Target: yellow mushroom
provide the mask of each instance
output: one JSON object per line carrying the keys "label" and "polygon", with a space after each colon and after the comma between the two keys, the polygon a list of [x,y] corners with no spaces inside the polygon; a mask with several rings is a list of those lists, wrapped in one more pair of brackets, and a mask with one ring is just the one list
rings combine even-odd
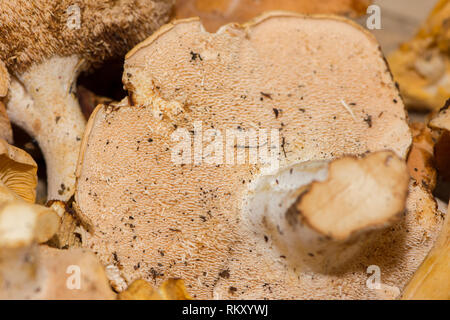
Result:
{"label": "yellow mushroom", "polygon": [[169,279],[163,282],[160,287],[156,289],[151,286],[147,281],[141,279],[135,281],[124,291],[119,294],[118,297],[119,300],[192,300],[186,290],[183,280],[179,279]]}

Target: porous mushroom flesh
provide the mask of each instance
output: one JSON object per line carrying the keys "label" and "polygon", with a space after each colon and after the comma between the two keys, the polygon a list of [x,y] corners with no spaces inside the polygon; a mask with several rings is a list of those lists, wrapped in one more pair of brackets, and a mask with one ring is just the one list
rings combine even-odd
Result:
{"label": "porous mushroom flesh", "polygon": [[0,46],[0,56],[13,76],[7,104],[7,110],[12,122],[16,123],[36,139],[43,152],[47,166],[48,180],[48,200],[60,200],[67,201],[74,193],[75,169],[85,122],[75,95],[76,81],[79,72],[93,66],[100,64],[106,60],[120,57],[134,45],[148,36],[167,20],[173,4],[173,0],[126,0],[118,2],[91,0],[78,1],[75,5],[71,0],[40,0],[31,2],[27,0],[16,0],[0,2],[0,19],[2,23],[3,42]]}
{"label": "porous mushroom flesh", "polygon": [[371,1],[365,0],[324,0],[320,1],[300,0],[178,0],[175,5],[175,17],[179,19],[195,17],[199,16],[204,26],[207,31],[214,32],[221,26],[228,23],[244,23],[265,12],[273,10],[283,10],[306,14],[340,14],[355,17],[365,14],[367,8]]}
{"label": "porous mushroom flesh", "polygon": [[[305,263],[298,263],[294,256],[287,255],[274,239],[283,237],[276,226],[271,232],[256,227],[244,205],[254,187],[268,179],[274,182],[274,199],[277,188],[277,175],[289,175],[291,167],[305,181],[307,163],[316,164],[350,154],[359,155],[388,149],[404,160],[412,143],[403,104],[376,41],[370,34],[346,19],[326,16],[303,16],[273,11],[243,26],[227,25],[214,34],[206,33],[198,19],[181,20],[168,25],[132,50],[126,57],[123,81],[130,97],[116,105],[97,107],[88,123],[77,172],[77,187],[75,198],[80,218],[92,228],[82,241],[84,245],[96,251],[104,264],[116,269],[128,284],[141,277],[157,284],[171,277],[183,278],[192,298],[371,298],[396,297],[432,246],[435,232],[441,221],[427,200],[421,201],[421,191],[413,190],[416,197],[408,198],[406,214],[401,214],[405,190],[388,189],[388,181],[379,189],[393,194],[379,201],[399,210],[395,213],[383,210],[360,215],[367,221],[349,224],[349,230],[368,235],[371,224],[375,227],[372,249],[349,260],[343,259],[336,272],[316,272],[312,259],[321,259],[318,252],[306,252]],[[382,290],[366,287],[367,270],[372,264],[380,267],[383,283]],[[235,136],[251,135],[251,128],[257,132],[259,146],[255,148],[254,141],[235,141]],[[231,135],[230,158],[226,157],[226,138]],[[261,161],[251,162],[251,152],[256,150]],[[395,170],[386,169],[386,173],[398,178]],[[361,178],[357,181],[370,183],[374,180]],[[267,212],[276,221],[276,213]]]}

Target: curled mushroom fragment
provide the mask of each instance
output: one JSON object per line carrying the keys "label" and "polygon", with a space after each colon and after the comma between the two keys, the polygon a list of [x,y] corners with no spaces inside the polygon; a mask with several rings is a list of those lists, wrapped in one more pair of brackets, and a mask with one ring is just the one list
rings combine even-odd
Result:
{"label": "curled mushroom fragment", "polygon": [[365,14],[370,1],[366,0],[323,0],[319,1],[299,0],[201,0],[178,0],[175,6],[175,15],[177,19],[187,18],[199,16],[206,30],[211,31],[215,31],[221,26],[231,22],[243,23],[267,11],[274,10],[283,10],[296,12],[306,14],[345,14],[353,17]]}
{"label": "curled mushroom fragment", "polygon": [[164,282],[161,285],[158,289],[154,289],[147,281],[143,280],[137,280],[132,283],[127,289],[119,294],[118,297],[119,300],[192,300],[187,292],[183,282],[181,279],[169,279]]}
{"label": "curled mushroom fragment", "polygon": [[388,58],[390,66],[396,80],[399,82],[402,94],[405,99],[407,107],[414,109],[431,110],[438,110],[450,95],[450,24],[449,20],[450,12],[450,0],[440,0],[435,7],[423,25],[412,40],[401,45],[398,50],[391,54]]}
{"label": "curled mushroom fragment", "polygon": [[30,203],[35,203],[36,192],[35,190],[37,183],[37,165],[29,154],[22,150],[10,145],[4,140],[0,139],[0,202],[11,200],[22,199]]}
{"label": "curled mushroom fragment", "polygon": [[[299,15],[275,12],[264,15],[249,24],[224,26],[215,34],[206,33],[197,19],[178,21],[168,25],[132,50],[126,57],[123,80],[130,97],[117,104],[97,107],[87,125],[79,160],[75,198],[78,216],[91,227],[82,242],[96,252],[104,264],[120,273],[126,284],[140,278],[158,285],[170,278],[182,278],[193,298],[253,299],[348,298],[395,298],[431,248],[442,219],[435,212],[432,199],[422,197],[420,186],[410,186],[411,195],[403,212],[408,177],[404,162],[412,141],[403,105],[374,37],[344,18]],[[309,247],[308,239],[296,232],[287,233],[291,225],[306,220],[319,234]],[[345,255],[335,263],[322,257],[320,240],[343,249]],[[375,265],[381,270],[382,289],[366,286],[368,268]],[[325,163],[349,154],[360,155],[390,149],[393,153],[377,153],[360,160],[349,158],[333,161],[329,168]],[[350,242],[359,235],[364,239],[365,248]],[[277,199],[292,200],[280,211]],[[341,217],[343,222],[331,225],[334,215]],[[309,188],[302,201],[299,192],[302,187]],[[252,196],[265,193],[266,197],[252,202]],[[332,185],[349,186],[343,193]],[[321,260],[330,263],[320,270]],[[315,210],[323,203],[325,211]],[[330,257],[339,253],[327,251]]]}
{"label": "curled mushroom fragment", "polygon": [[[24,129],[37,140],[44,154],[48,172],[48,200],[60,200],[67,201],[74,193],[75,176],[74,174],[82,136],[85,126],[85,121],[75,94],[77,74],[85,69],[102,63],[107,59],[121,56],[134,45],[149,35],[168,19],[173,0],[156,0],[152,1],[140,0],[109,1],[105,0],[97,1],[88,0],[78,1],[75,5],[72,1],[46,0],[31,1],[25,0],[0,2],[0,19],[2,23],[3,42],[0,46],[0,55],[13,76],[7,104],[7,111],[12,121]],[[15,10],[20,6],[20,11]]]}

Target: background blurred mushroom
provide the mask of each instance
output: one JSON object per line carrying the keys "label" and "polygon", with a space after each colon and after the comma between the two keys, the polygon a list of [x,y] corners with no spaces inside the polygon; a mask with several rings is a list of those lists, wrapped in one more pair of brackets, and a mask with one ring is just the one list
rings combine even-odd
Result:
{"label": "background blurred mushroom", "polygon": [[319,1],[301,0],[178,0],[175,5],[175,15],[177,19],[196,17],[200,17],[203,25],[207,31],[214,32],[221,26],[230,23],[243,23],[248,21],[264,12],[274,10],[283,10],[306,14],[340,14],[355,17],[365,14],[368,6],[371,2],[370,0],[323,0]]}
{"label": "background blurred mushroom", "polygon": [[399,82],[402,95],[405,99],[406,106],[411,109],[428,110],[438,110],[450,96],[450,0],[440,0],[437,4],[424,24],[413,39],[403,44],[393,53],[388,58],[389,64],[396,80]]}
{"label": "background blurred mushroom", "polygon": [[86,0],[74,2],[69,0],[39,0],[31,2],[27,0],[15,0],[0,2],[0,19],[2,23],[2,41],[0,45],[0,56],[13,76],[7,106],[8,114],[13,122],[21,127],[37,140],[43,152],[47,166],[48,184],[48,200],[58,199],[66,201],[73,195],[75,179],[74,173],[82,135],[85,127],[85,121],[75,95],[77,75],[91,66],[96,66],[108,59],[122,56],[134,45],[149,35],[167,20],[174,0],[125,0],[112,2],[107,0]]}
{"label": "background blurred mushroom", "polygon": [[[56,231],[59,225],[59,217],[53,210],[39,205],[31,205],[24,202],[8,202],[0,205],[0,299],[113,299],[115,296],[110,287],[103,268],[93,253],[85,249],[58,250],[37,244],[49,240]],[[71,277],[77,277],[72,281]]]}
{"label": "background blurred mushroom", "polygon": [[141,279],[135,281],[124,291],[118,294],[118,299],[121,300],[192,300],[192,299],[187,292],[182,279],[169,279],[162,283],[160,287],[156,289],[151,286],[147,281]]}

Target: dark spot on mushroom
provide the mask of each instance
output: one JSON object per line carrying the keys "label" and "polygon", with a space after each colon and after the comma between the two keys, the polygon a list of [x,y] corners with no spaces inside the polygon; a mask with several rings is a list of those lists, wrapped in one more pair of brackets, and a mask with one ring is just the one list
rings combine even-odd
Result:
{"label": "dark spot on mushroom", "polygon": [[372,116],[367,114],[366,113],[366,118],[365,116],[364,120],[368,125],[369,128],[373,127],[372,126]]}
{"label": "dark spot on mushroom", "polygon": [[230,294],[234,294],[237,290],[237,288],[232,286],[229,287],[229,292]]}
{"label": "dark spot on mushroom", "polygon": [[271,94],[262,92],[259,93],[263,96],[261,98],[263,99],[264,97],[269,99],[272,100],[272,98]]}
{"label": "dark spot on mushroom", "polygon": [[191,61],[196,61],[198,59],[201,61],[203,61],[203,59],[199,53],[196,53],[192,51],[190,51],[191,57]]}
{"label": "dark spot on mushroom", "polygon": [[226,270],[222,270],[224,271],[219,272],[219,276],[223,278],[228,279],[230,278],[230,274],[228,269]]}

